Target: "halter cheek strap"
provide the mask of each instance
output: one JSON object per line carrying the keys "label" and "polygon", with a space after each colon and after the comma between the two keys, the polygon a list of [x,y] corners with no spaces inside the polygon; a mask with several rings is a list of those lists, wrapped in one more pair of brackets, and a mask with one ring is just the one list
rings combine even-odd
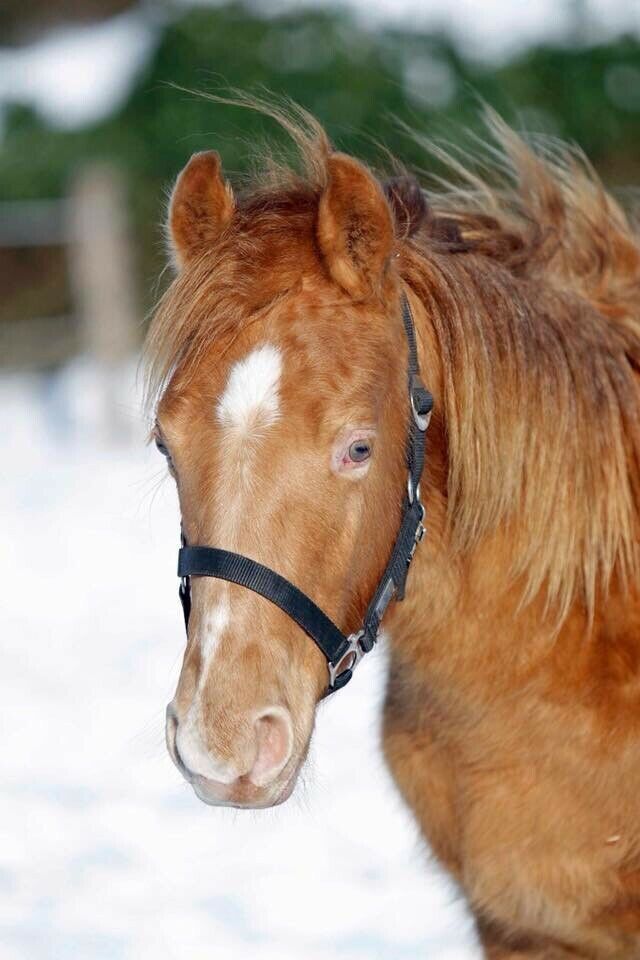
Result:
{"label": "halter cheek strap", "polygon": [[420,483],[425,461],[425,439],[433,405],[433,398],[420,379],[414,323],[407,297],[402,295],[402,316],[408,343],[408,395],[411,414],[409,421],[406,456],[408,472],[407,488],[403,498],[400,526],[388,563],[365,613],[361,628],[347,637],[308,596],[279,574],[248,557],[214,547],[187,545],[183,535],[179,553],[178,574],[181,579],[179,593],[187,630],[191,606],[190,577],[195,576],[209,576],[244,586],[272,602],[298,624],[318,646],[327,660],[329,679],[326,695],[345,686],[363,655],[371,650],[376,642],[381,621],[391,599],[403,600],[409,567],[417,546],[424,536],[424,508],[420,500]]}

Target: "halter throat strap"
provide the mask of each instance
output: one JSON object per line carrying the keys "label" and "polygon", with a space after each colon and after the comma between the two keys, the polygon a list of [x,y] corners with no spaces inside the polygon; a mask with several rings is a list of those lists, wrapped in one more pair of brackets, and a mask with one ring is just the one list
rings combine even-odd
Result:
{"label": "halter throat strap", "polygon": [[179,592],[187,631],[191,607],[191,576],[214,577],[246,587],[273,603],[298,624],[317,645],[327,660],[329,679],[326,695],[346,686],[360,660],[375,644],[382,619],[391,600],[404,598],[406,579],[417,545],[424,536],[424,508],[420,500],[420,480],[424,469],[426,433],[433,405],[433,398],[420,379],[414,322],[407,298],[402,294],[402,315],[408,346],[408,395],[410,412],[406,451],[408,478],[403,500],[399,530],[386,567],[365,613],[361,628],[347,637],[335,624],[306,594],[279,574],[248,557],[214,547],[187,545],[183,535],[178,564],[178,574],[181,579]]}

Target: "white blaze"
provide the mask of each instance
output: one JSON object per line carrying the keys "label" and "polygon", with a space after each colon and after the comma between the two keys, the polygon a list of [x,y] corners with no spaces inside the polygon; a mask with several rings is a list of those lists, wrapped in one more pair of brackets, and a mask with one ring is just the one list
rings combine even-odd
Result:
{"label": "white blaze", "polygon": [[280,417],[279,385],[282,369],[281,351],[271,344],[264,344],[254,350],[232,367],[225,390],[217,405],[217,418],[223,426],[246,430],[257,422],[263,427],[275,422]]}
{"label": "white blaze", "polygon": [[208,614],[202,628],[201,643],[201,649],[205,664],[205,669],[202,674],[204,678],[209,662],[213,657],[220,643],[221,637],[224,631],[229,624],[230,620],[230,609],[228,599],[225,597],[222,601],[211,609]]}
{"label": "white blaze", "polygon": [[[226,386],[216,405],[216,415],[221,425],[226,429],[225,448],[220,479],[220,493],[224,490],[224,502],[220,504],[219,532],[224,543],[233,548],[237,522],[242,514],[241,500],[250,482],[253,465],[251,446],[246,444],[246,435],[254,427],[262,429],[274,423],[280,415],[279,387],[282,368],[281,350],[267,343],[256,348],[234,364],[229,373]],[[210,609],[199,630],[199,641],[203,661],[195,705],[198,709],[211,666],[216,656],[223,635],[231,623],[228,589],[221,585],[220,601]]]}

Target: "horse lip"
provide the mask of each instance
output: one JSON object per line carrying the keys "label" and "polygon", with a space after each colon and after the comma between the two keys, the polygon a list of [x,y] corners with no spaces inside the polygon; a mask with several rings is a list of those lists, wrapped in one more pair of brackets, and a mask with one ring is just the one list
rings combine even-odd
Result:
{"label": "horse lip", "polygon": [[229,807],[237,809],[266,809],[278,806],[286,802],[290,797],[297,781],[300,765],[295,764],[289,776],[276,794],[269,794],[263,799],[233,800],[233,784],[216,784],[218,790],[217,794],[212,793],[208,788],[212,782],[201,776],[193,775],[186,777],[193,788],[198,799],[209,806],[218,807]]}

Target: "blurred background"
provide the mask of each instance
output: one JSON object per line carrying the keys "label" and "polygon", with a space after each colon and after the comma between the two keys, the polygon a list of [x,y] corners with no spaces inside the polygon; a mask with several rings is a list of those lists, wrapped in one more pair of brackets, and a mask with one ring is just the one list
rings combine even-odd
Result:
{"label": "blurred background", "polygon": [[465,128],[479,131],[478,97],[493,105],[514,125],[570,139],[582,147],[609,186],[631,199],[640,179],[640,0],[459,0],[354,0],[337,3],[272,0],[242,4],[181,0],[0,0],[0,512],[2,523],[0,626],[0,960],[141,960],[223,958],[262,960],[460,960],[478,957],[470,923],[454,891],[433,867],[384,769],[378,747],[379,703],[384,675],[384,651],[376,652],[350,687],[322,708],[305,782],[285,808],[252,814],[207,809],[174,772],[163,746],[163,711],[176,682],[183,642],[174,571],[179,519],[173,490],[148,447],[136,370],[146,319],[166,282],[163,213],[172,180],[194,150],[215,147],[233,181],[246,172],[257,143],[280,137],[264,118],[207,101],[177,88],[219,92],[231,87],[289,95],[318,116],[337,145],[382,168],[386,148],[416,170],[429,162],[400,124],[456,142]]}

